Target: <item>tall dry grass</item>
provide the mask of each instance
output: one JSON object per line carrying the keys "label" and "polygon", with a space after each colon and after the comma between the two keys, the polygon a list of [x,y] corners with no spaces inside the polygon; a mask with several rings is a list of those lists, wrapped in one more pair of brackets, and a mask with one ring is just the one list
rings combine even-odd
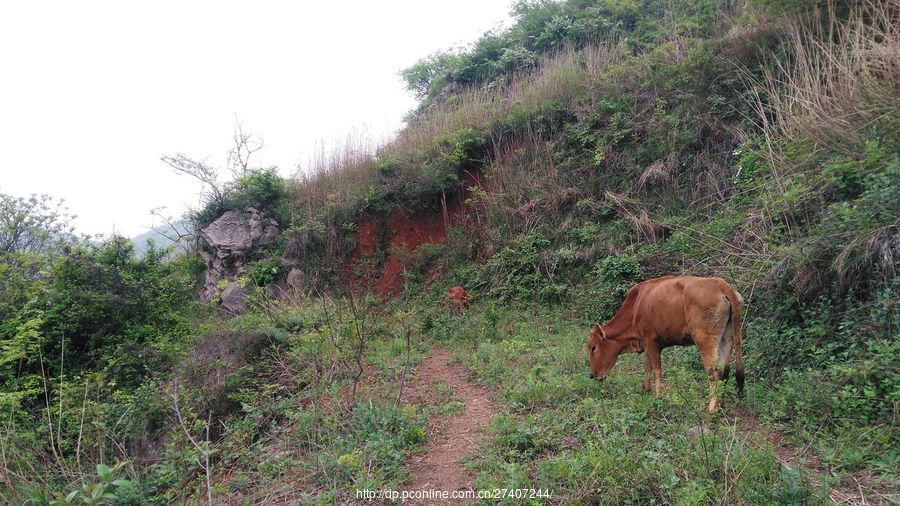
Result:
{"label": "tall dry grass", "polygon": [[[805,16],[796,16],[786,20],[784,45],[787,55],[783,60],[774,60],[758,84],[756,107],[768,145],[776,150],[777,140],[802,141],[811,140],[838,151],[855,151],[865,142],[867,129],[874,124],[889,118],[897,119],[900,112],[898,89],[900,85],[900,0],[867,0],[855,3],[845,11],[844,3],[835,0]],[[772,151],[774,160],[784,160],[783,153]]]}
{"label": "tall dry grass", "polygon": [[[567,48],[543,58],[532,72],[512,77],[506,82],[470,88],[438,100],[409,120],[408,125],[394,138],[386,142],[376,140],[362,132],[357,132],[338,142],[322,144],[307,166],[295,176],[289,188],[299,213],[311,216],[327,207],[352,207],[378,179],[376,164],[377,158],[390,157],[408,161],[400,166],[401,171],[416,171],[437,138],[468,128],[475,128],[489,136],[495,146],[509,141],[504,121],[515,109],[520,109],[526,118],[552,104],[571,104],[574,99],[594,87],[605,69],[621,60],[621,52],[613,45],[597,45],[578,50]],[[493,153],[501,173],[509,172],[507,147]],[[500,181],[497,186],[507,195],[515,194],[510,185]],[[548,157],[533,153],[536,161]],[[550,146],[543,146],[545,154],[550,152]],[[545,176],[555,171],[543,171]],[[533,151],[534,143],[528,148]]]}
{"label": "tall dry grass", "polygon": [[[568,110],[576,110],[575,102],[597,87],[606,69],[622,60],[622,52],[613,44],[591,46],[578,50],[566,48],[543,58],[535,69],[504,82],[465,90],[460,93],[440,99],[419,115],[383,152],[398,155],[426,151],[436,138],[467,128],[475,127],[490,137],[488,161],[484,170],[491,182],[477,196],[486,219],[481,222],[481,234],[487,247],[500,240],[501,230],[508,230],[508,225],[514,223],[530,230],[585,194],[576,181],[571,181],[556,167],[553,155],[555,148],[552,143],[535,132],[529,121],[547,109],[563,107]],[[516,115],[526,121],[513,129],[510,118]]]}
{"label": "tall dry grass", "polygon": [[482,203],[487,212],[488,234],[499,240],[498,229],[511,223],[521,223],[528,229],[533,228],[568,201],[567,188],[552,158],[552,146],[533,132],[529,131],[518,138],[501,143],[495,141],[492,156],[492,163],[487,167],[486,172],[490,179],[490,185]]}
{"label": "tall dry grass", "polygon": [[381,144],[365,131],[356,131],[349,134],[344,138],[328,143],[321,141],[306,166],[298,171],[293,178],[291,190],[297,202],[306,207],[315,207],[324,205],[329,202],[341,204],[346,203],[353,189],[363,188],[374,182],[376,175],[374,170],[375,155]]}
{"label": "tall dry grass", "polygon": [[[900,0],[841,2],[834,0],[813,11],[785,19],[783,27],[784,58],[772,61],[755,87],[756,95],[755,106],[764,139],[763,149],[776,184],[766,189],[768,205],[764,235],[778,220],[789,236],[804,245],[778,263],[774,272],[792,272],[791,284],[798,293],[812,298],[825,287],[835,284],[843,291],[877,280],[884,284],[897,275],[896,258],[900,258],[897,223],[870,229],[864,222],[856,229],[838,231],[824,237],[808,236],[803,224],[816,223],[828,204],[807,176],[823,170],[821,160],[840,155],[853,159],[861,157],[873,135],[896,139],[896,129],[900,120]],[[798,181],[804,182],[808,189],[798,197]]]}
{"label": "tall dry grass", "polygon": [[472,87],[450,96],[440,98],[411,120],[407,128],[400,132],[397,138],[382,150],[385,154],[400,155],[418,152],[428,148],[435,138],[466,128],[477,128],[492,135],[503,135],[503,119],[508,117],[516,108],[525,113],[536,113],[552,104],[568,104],[594,86],[605,69],[621,60],[621,52],[612,44],[590,46],[579,50],[567,48],[542,58],[536,67],[527,73],[515,76],[504,82],[495,82],[483,87]]}

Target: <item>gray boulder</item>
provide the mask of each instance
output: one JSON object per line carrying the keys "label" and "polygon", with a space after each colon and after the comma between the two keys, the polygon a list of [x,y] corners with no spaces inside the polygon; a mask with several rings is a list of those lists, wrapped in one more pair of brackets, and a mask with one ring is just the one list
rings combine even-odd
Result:
{"label": "gray boulder", "polygon": [[[276,239],[280,232],[277,222],[263,216],[261,212],[253,208],[242,210],[231,210],[224,213],[217,219],[200,230],[201,249],[200,253],[206,264],[207,270],[204,287],[201,293],[201,299],[205,302],[210,302],[218,292],[218,285],[221,280],[234,280],[246,270],[246,264],[258,249]],[[226,290],[235,284],[231,283]],[[223,305],[225,297],[222,293]]]}
{"label": "gray boulder", "polygon": [[306,286],[306,277],[303,271],[294,267],[289,272],[286,278],[286,285],[296,294],[302,293]]}
{"label": "gray boulder", "polygon": [[221,308],[233,315],[243,314],[246,310],[246,300],[249,294],[243,289],[238,281],[233,281],[224,289],[221,295]]}

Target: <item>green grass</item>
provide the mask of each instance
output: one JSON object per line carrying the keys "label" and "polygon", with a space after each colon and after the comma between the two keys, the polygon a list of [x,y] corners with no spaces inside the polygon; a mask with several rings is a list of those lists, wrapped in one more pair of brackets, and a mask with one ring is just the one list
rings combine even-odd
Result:
{"label": "green grass", "polygon": [[[464,402],[447,383],[435,387],[442,402],[415,404],[409,373],[435,345],[450,347],[475,381],[492,388],[499,412],[483,449],[468,462],[479,488],[541,488],[554,494],[536,501],[566,504],[795,504],[827,501],[818,479],[896,490],[899,471],[897,407],[900,403],[897,208],[900,168],[896,87],[886,55],[896,54],[896,6],[875,2],[850,3],[822,18],[802,15],[805,2],[770,0],[740,3],[593,0],[516,3],[516,26],[486,35],[465,52],[433,55],[402,74],[424,103],[393,142],[376,150],[363,140],[347,142],[346,152],[316,164],[322,171],[304,181],[282,181],[273,169],[250,170],[235,182],[216,187],[192,221],[207,224],[227,209],[254,206],[279,221],[284,236],[247,264],[254,313],[226,321],[193,303],[204,263],[193,253],[168,261],[155,249],[139,261],[121,237],[94,246],[76,241],[46,252],[0,253],[0,402],[8,414],[0,430],[0,493],[10,502],[48,503],[57,493],[115,488],[118,504],[195,502],[207,494],[202,454],[210,454],[213,496],[222,501],[296,500],[301,503],[352,503],[357,488],[397,487],[410,477],[404,459],[422,450],[428,421],[461,412]],[[632,284],[661,274],[722,276],[746,296],[747,398],[738,402],[730,385],[723,410],[706,415],[707,382],[694,347],[664,352],[665,387],[660,399],[643,393],[641,356],[624,356],[603,384],[588,379],[584,347],[588,325],[611,317]],[[438,213],[466,173],[480,173],[490,183],[470,195],[469,221],[448,232],[448,240],[411,254],[405,292],[396,301],[346,300],[344,271],[361,219],[403,210]],[[282,253],[297,258],[314,294],[334,294],[287,308],[265,297],[265,287],[283,278]],[[766,430],[784,433],[787,444],[811,451],[823,471],[816,477],[780,464]],[[443,305],[444,289],[457,284],[469,289],[474,306],[463,315],[451,315]],[[119,458],[127,485],[94,467]],[[371,261],[377,269],[390,253],[386,228]],[[432,99],[448,83],[474,86],[442,101]],[[24,236],[61,235],[41,219]],[[184,427],[176,418],[170,396],[177,386]],[[197,162],[172,157],[171,162],[195,171]],[[4,198],[12,211],[29,203]],[[742,430],[751,417],[758,432]]]}
{"label": "green grass", "polygon": [[[555,318],[545,312],[512,311],[501,316],[521,321],[515,337],[503,336],[481,342],[472,354],[468,325],[461,326],[451,342],[463,364],[474,373],[476,380],[495,389],[501,414],[494,420],[483,452],[470,462],[478,488],[547,488],[554,496],[545,503],[618,504],[628,503],[699,504],[726,502],[748,504],[827,503],[822,487],[812,486],[803,472],[780,465],[774,447],[763,434],[748,433],[738,429],[740,420],[748,410],[762,412],[774,403],[760,393],[774,390],[770,384],[751,384],[747,398],[740,402],[731,386],[726,390],[726,406],[713,415],[704,413],[708,385],[695,348],[666,349],[662,371],[666,384],[659,399],[642,391],[642,356],[622,356],[608,379],[601,383],[588,378],[584,326],[556,322],[555,333],[547,333],[542,322]],[[469,319],[476,326],[482,317],[476,309]],[[844,441],[865,435],[863,430],[844,437]],[[880,440],[880,449],[887,448],[887,441]]]}

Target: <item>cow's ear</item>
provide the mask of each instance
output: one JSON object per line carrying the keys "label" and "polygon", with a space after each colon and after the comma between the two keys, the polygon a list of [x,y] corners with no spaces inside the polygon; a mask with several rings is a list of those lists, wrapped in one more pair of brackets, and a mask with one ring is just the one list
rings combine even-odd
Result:
{"label": "cow's ear", "polygon": [[643,353],[644,349],[642,341],[638,339],[629,339],[626,343],[621,352],[624,353]]}
{"label": "cow's ear", "polygon": [[607,337],[602,327],[599,323],[596,323],[595,326],[596,335],[597,335],[599,340],[603,341]]}

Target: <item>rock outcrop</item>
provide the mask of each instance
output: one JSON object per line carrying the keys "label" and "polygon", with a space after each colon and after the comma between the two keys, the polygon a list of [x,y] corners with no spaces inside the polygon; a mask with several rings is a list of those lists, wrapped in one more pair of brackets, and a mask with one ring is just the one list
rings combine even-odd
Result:
{"label": "rock outcrop", "polygon": [[[201,297],[204,302],[210,302],[219,294],[221,298],[223,308],[235,314],[245,311],[244,301],[246,293],[235,280],[245,271],[247,264],[255,252],[278,237],[280,232],[277,222],[264,216],[261,212],[253,208],[242,210],[229,210],[214,221],[200,230],[201,249],[200,253],[206,264],[207,270],[205,282]],[[221,294],[219,293],[221,280],[232,280]]]}
{"label": "rock outcrop", "polygon": [[221,308],[228,313],[236,315],[246,312],[246,299],[248,294],[241,285],[239,281],[233,281],[221,292]]}

